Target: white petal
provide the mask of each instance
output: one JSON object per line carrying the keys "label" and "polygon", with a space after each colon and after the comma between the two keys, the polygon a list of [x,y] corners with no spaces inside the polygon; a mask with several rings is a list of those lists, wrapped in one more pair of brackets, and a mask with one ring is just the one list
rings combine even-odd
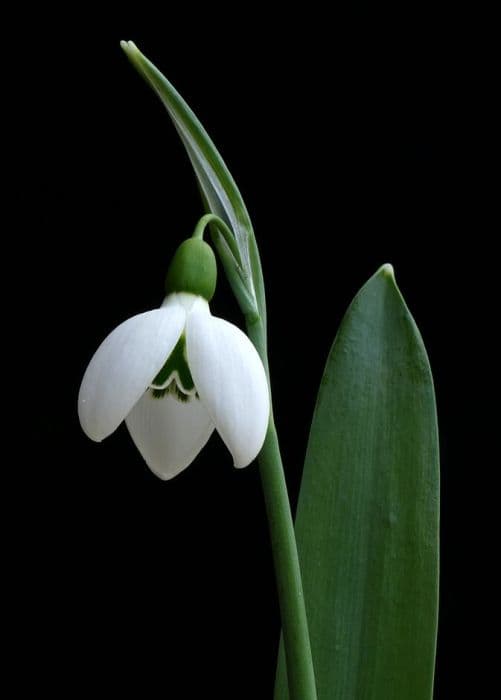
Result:
{"label": "white petal", "polygon": [[97,350],[88,366],[81,384],[78,402],[79,417],[83,429],[92,440],[100,441],[112,433],[125,418],[164,364],[177,342],[184,328],[186,313],[180,306],[173,305],[169,307],[157,309],[134,316],[117,327],[103,342]]}
{"label": "white petal", "polygon": [[189,401],[181,402],[170,394],[155,399],[149,390],[136,405],[126,419],[126,424],[137,447],[151,470],[162,479],[170,479],[188,466],[206,443],[214,429],[214,425],[202,403],[196,397],[191,397]]}
{"label": "white petal", "polygon": [[246,335],[232,324],[206,313],[195,310],[187,318],[186,331],[188,363],[198,392],[223,440],[232,454],[236,468],[247,466],[258,454],[264,441],[269,419],[269,393],[265,371],[256,349]]}
{"label": "white petal", "polygon": [[170,293],[164,300],[162,307],[168,307],[173,305],[181,306],[187,313],[196,308],[198,310],[204,310],[210,314],[208,302],[203,298],[194,294],[183,292],[176,292],[174,293]]}

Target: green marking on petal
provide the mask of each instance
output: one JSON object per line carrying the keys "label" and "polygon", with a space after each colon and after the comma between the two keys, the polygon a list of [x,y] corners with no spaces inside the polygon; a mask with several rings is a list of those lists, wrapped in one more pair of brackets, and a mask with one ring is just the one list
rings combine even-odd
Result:
{"label": "green marking on petal", "polygon": [[153,398],[158,398],[158,399],[162,398],[170,391],[170,387],[168,387],[164,389],[151,389],[151,391]]}
{"label": "green marking on petal", "polygon": [[195,388],[192,376],[187,363],[186,354],[186,340],[183,334],[160,371],[154,379],[151,384],[152,393],[155,398],[161,398],[168,392],[173,393],[180,401],[186,401],[189,395],[194,393]]}
{"label": "green marking on petal", "polygon": [[170,394],[175,398],[184,404],[193,398],[199,400],[199,396],[197,392],[189,394],[184,393],[179,387],[175,379],[173,379],[170,384],[166,387],[161,389],[155,388],[150,389],[153,397],[158,399],[162,398],[168,394]]}

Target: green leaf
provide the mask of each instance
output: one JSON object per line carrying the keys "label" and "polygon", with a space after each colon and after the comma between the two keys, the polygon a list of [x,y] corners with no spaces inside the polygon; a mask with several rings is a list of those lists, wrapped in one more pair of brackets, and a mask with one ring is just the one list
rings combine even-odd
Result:
{"label": "green leaf", "polygon": [[[229,226],[235,237],[239,255],[238,261],[221,234],[218,241],[219,245],[224,252],[223,262],[232,282],[236,279],[228,266],[230,262],[239,272],[239,278],[245,281],[247,296],[253,300],[254,309],[264,320],[266,311],[263,278],[252,224],[243,199],[232,176],[209,136],[191,109],[167,79],[138,49],[133,42],[121,42],[121,46],[134,66],[161,99],[169,114],[180,138],[184,145],[196,175],[201,195],[207,210],[218,216]],[[213,225],[213,229],[217,230],[217,225]]]}
{"label": "green leaf", "polygon": [[[438,591],[439,461],[437,421],[432,376],[421,336],[396,285],[391,266],[385,264],[356,295],[342,323],[329,356],[321,384],[310,435],[296,521],[296,529],[319,700],[428,700],[432,697],[437,625]],[[278,666],[275,700],[288,698],[282,650]]]}

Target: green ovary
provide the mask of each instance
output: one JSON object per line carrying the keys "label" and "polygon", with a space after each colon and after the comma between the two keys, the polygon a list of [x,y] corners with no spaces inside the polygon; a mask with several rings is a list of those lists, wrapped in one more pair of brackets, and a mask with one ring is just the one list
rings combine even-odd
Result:
{"label": "green ovary", "polygon": [[191,395],[195,394],[195,388],[192,376],[187,363],[186,356],[186,340],[183,334],[160,371],[150,385],[153,397],[160,398],[170,393],[180,400],[185,401],[189,399]]}

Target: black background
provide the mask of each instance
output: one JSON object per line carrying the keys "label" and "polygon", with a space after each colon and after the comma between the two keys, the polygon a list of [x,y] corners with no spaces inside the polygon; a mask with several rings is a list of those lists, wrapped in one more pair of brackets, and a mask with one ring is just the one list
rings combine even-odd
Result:
{"label": "black background", "polygon": [[[166,5],[161,12],[46,12],[31,23],[32,68],[27,82],[33,109],[35,205],[28,204],[37,236],[29,249],[37,309],[37,362],[46,368],[38,393],[38,415],[28,434],[40,458],[29,462],[21,513],[29,513],[28,545],[21,555],[24,604],[18,642],[22,655],[28,652],[35,682],[57,696],[131,693],[139,697],[271,698],[279,623],[266,521],[256,465],[238,472],[216,436],[191,467],[172,482],[162,483],[148,471],[123,428],[97,446],[80,431],[76,411],[77,390],[87,363],[104,336],[125,318],[160,304],[168,259],[203,213],[189,161],[162,106],[129,65],[119,46],[119,39],[131,39],[164,71],[204,123],[237,181],[252,217],[263,263],[268,299],[271,367],[275,409],[292,503],[296,502],[310,419],[325,360],[341,318],[356,291],[382,263],[392,262],[401,289],[425,339],[436,383],[442,454],[442,588],[436,698],[452,698],[460,685],[457,671],[464,662],[468,578],[462,555],[473,546],[461,505],[469,486],[465,440],[463,351],[467,342],[471,301],[463,284],[465,267],[476,261],[462,234],[470,217],[462,183],[469,144],[464,138],[459,88],[467,77],[467,47],[455,45],[453,28],[433,13],[376,18],[361,5],[347,15],[290,10],[276,17],[249,10],[228,10],[224,22],[221,8],[174,10]],[[221,274],[212,312],[241,324],[240,314]]]}

